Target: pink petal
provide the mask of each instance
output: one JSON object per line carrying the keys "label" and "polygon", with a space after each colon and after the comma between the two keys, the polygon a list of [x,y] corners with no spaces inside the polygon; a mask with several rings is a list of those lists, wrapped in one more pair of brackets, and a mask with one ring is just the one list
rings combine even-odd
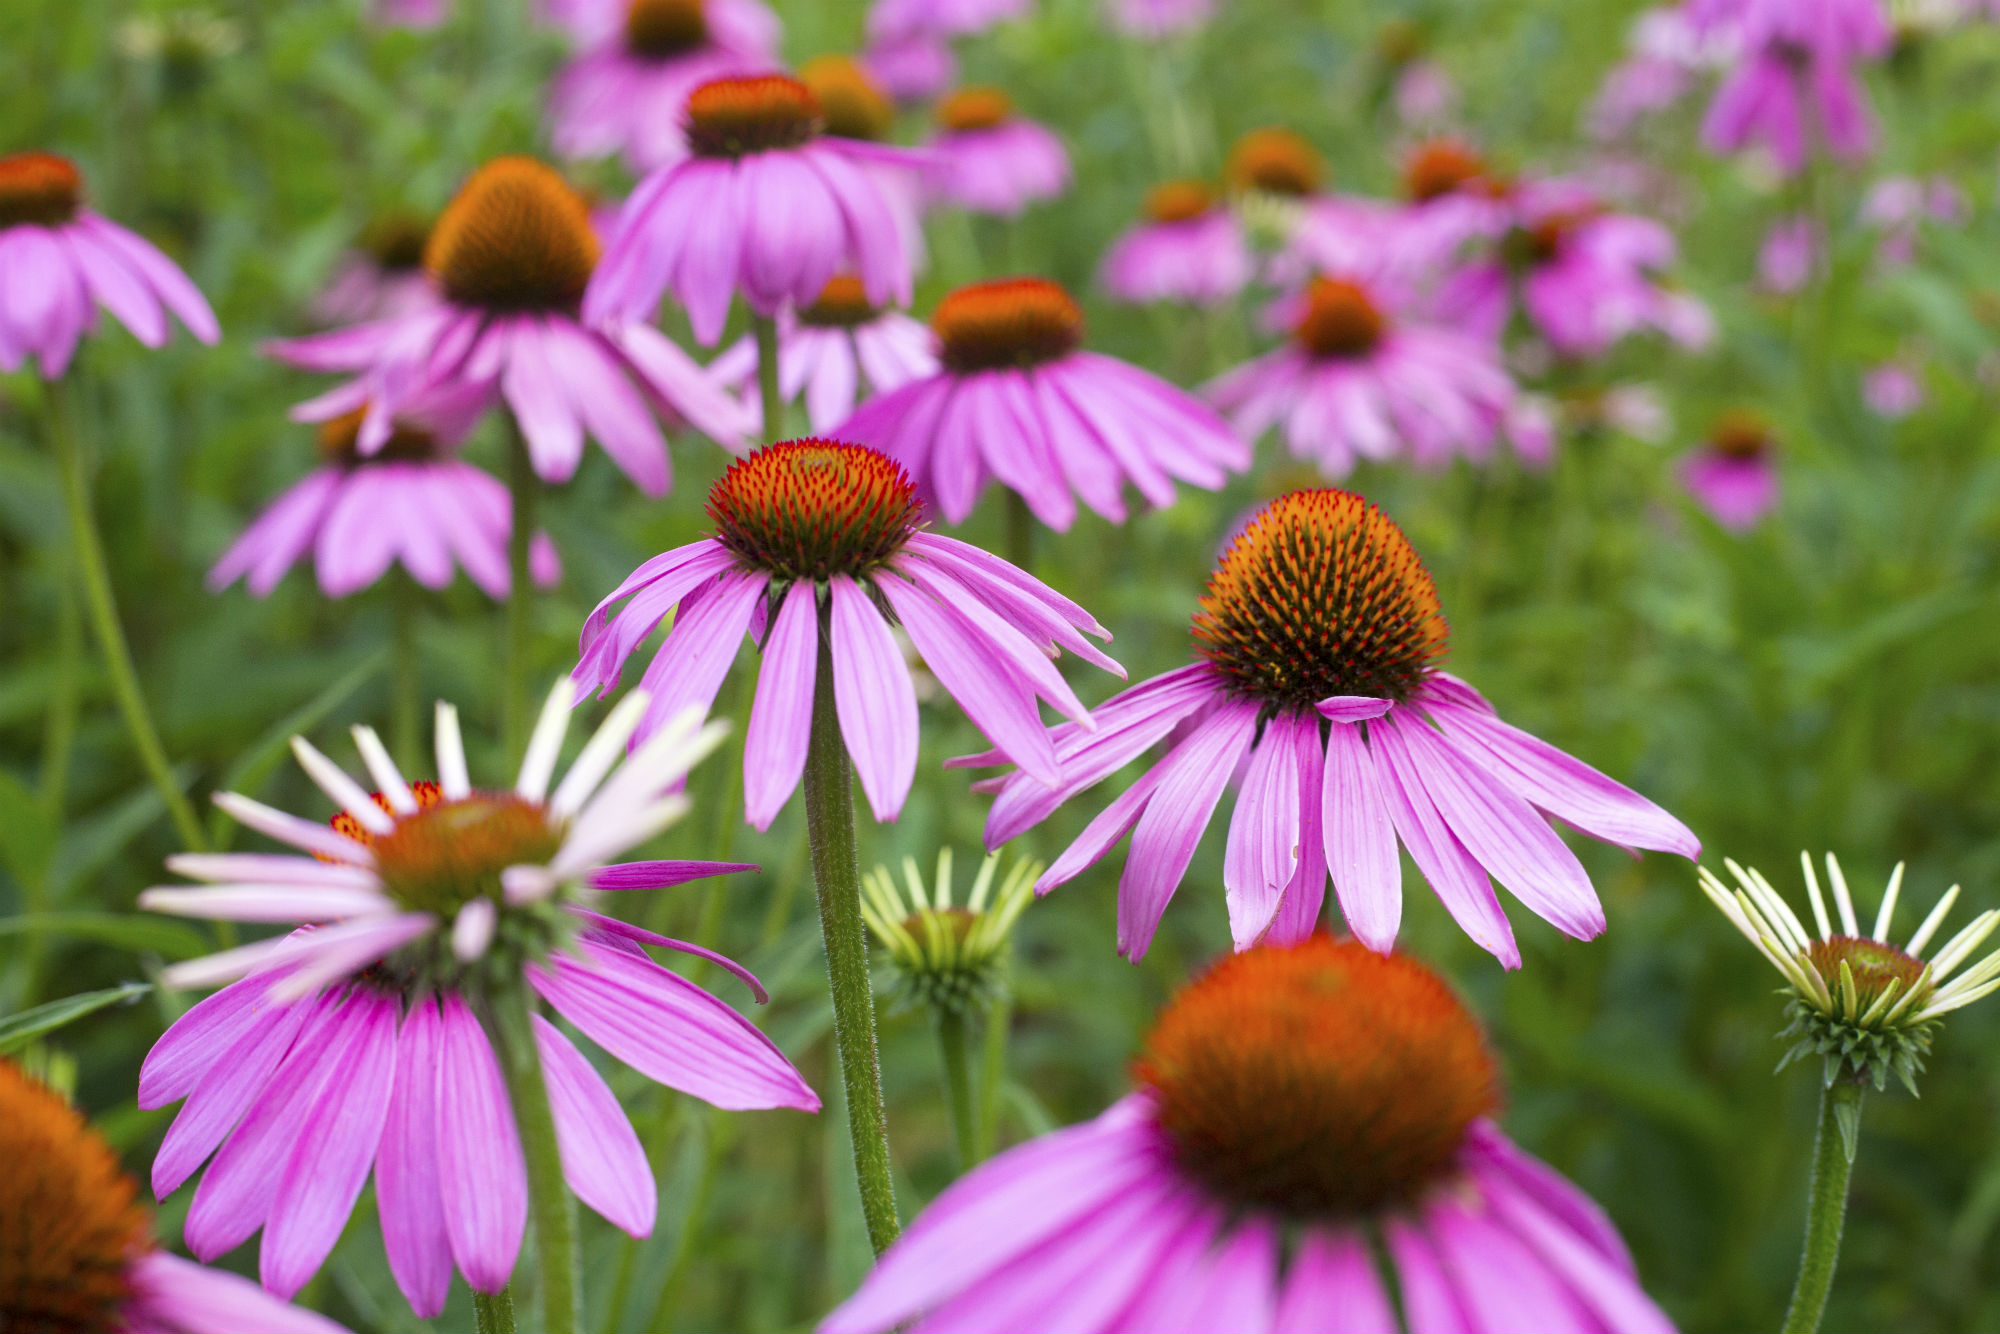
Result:
{"label": "pink petal", "polygon": [[1394,826],[1383,798],[1385,781],[1357,727],[1336,722],[1328,733],[1320,818],[1326,863],[1350,932],[1368,947],[1384,954],[1392,950],[1401,920],[1401,871]]}
{"label": "pink petal", "polygon": [[799,783],[807,755],[820,641],[815,583],[800,579],[788,591],[762,645],[763,658],[745,740],[744,763],[745,819],[758,830],[767,829]]}
{"label": "pink petal", "polygon": [[461,996],[454,993],[444,997],[436,1056],[436,1094],[438,1169],[443,1214],[452,1256],[476,1292],[498,1292],[510,1282],[525,1231],[528,1204],[525,1160],[499,1062],[483,1028]]}
{"label": "pink petal", "polygon": [[837,575],[831,581],[831,646],[836,709],[844,741],[876,820],[890,823],[897,818],[913,781],[917,756],[918,728],[915,696],[906,665],[885,620],[851,576]]}
{"label": "pink petal", "polygon": [[565,1179],[577,1196],[609,1221],[634,1237],[649,1237],[655,1219],[657,1196],[655,1180],[639,1140],[609,1087],[591,1065],[556,1028],[538,1015],[532,1018],[554,1118]]}
{"label": "pink petal", "polygon": [[434,1319],[445,1307],[453,1270],[450,1243],[445,1224],[439,1170],[438,1120],[436,1106],[440,1019],[435,1000],[427,998],[414,1002],[398,1037],[396,1072],[376,1162],[376,1188],[379,1219],[390,1268],[398,1286],[419,1318]]}
{"label": "pink petal", "polygon": [[1181,880],[1226,784],[1252,741],[1257,711],[1253,704],[1231,702],[1217,709],[1158,765],[1158,786],[1135,827],[1119,887],[1118,952],[1133,961],[1144,956],[1167,903]]}
{"label": "pink petal", "polygon": [[1315,716],[1280,713],[1265,722],[1263,735],[1252,749],[1231,819],[1224,861],[1224,881],[1232,938],[1238,951],[1247,948],[1264,933],[1278,909],[1284,891],[1298,868],[1300,844],[1300,778],[1295,733],[1308,730],[1316,740],[1319,724]]}

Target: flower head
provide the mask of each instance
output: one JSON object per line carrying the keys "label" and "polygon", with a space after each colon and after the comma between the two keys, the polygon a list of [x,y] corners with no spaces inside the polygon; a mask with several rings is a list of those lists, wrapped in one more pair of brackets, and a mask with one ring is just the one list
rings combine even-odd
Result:
{"label": "flower head", "polygon": [[953,852],[948,846],[939,851],[935,875],[927,891],[915,860],[905,857],[903,866],[907,895],[897,884],[887,868],[879,866],[862,877],[862,911],[872,933],[887,948],[906,1001],[944,1017],[981,1009],[995,998],[1003,986],[1003,969],[1011,929],[1033,897],[1032,883],[1043,868],[1039,862],[1017,860],[995,887],[1000,854],[984,858],[962,905],[953,902]]}
{"label": "flower head", "polygon": [[1205,181],[1176,179],[1156,186],[1145,196],[1145,220],[1121,236],[1104,256],[1100,278],[1110,294],[1128,302],[1183,301],[1199,305],[1217,305],[1238,293],[1250,279],[1253,263],[1240,222]]}
{"label": "flower head", "polygon": [[828,54],[811,59],[799,68],[798,77],[819,104],[827,133],[841,137],[870,141],[886,141],[894,129],[895,105],[862,63],[844,55]]}
{"label": "flower head", "polygon": [[1052,130],[1019,115],[1009,94],[994,86],[967,86],[954,91],[939,101],[936,113],[940,131],[928,144],[935,160],[926,177],[933,199],[973,212],[1014,218],[1031,203],[1057,197],[1069,186],[1072,173],[1068,154]]}
{"label": "flower head", "polygon": [[436,301],[436,291],[421,263],[432,225],[429,220],[407,212],[391,211],[372,219],[361,231],[355,247],[343,256],[323,290],[312,300],[312,317],[328,325],[386,318],[408,312]]}
{"label": "flower head", "polygon": [[1856,66],[1888,54],[1893,32],[1878,0],[1694,0],[1687,9],[1698,34],[1727,33],[1734,41],[1733,59],[1703,120],[1702,141],[1712,152],[1729,153],[1760,143],[1786,172],[1798,172],[1812,152],[1822,150],[1845,160],[1865,156],[1874,143],[1873,117]]}
{"label": "flower head", "polygon": [[1751,530],[1781,498],[1776,464],[1777,440],[1768,422],[1752,412],[1733,410],[1718,417],[1705,443],[1682,460],[1679,472],[1684,485],[1697,502],[1723,527],[1739,532]]}

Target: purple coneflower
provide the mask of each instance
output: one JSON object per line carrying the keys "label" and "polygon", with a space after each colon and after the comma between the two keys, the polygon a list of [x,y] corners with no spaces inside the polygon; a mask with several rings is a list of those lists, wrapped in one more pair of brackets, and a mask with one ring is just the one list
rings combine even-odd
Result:
{"label": "purple coneflower", "polygon": [[925,176],[932,199],[970,212],[1014,218],[1030,204],[1054,198],[1067,190],[1071,180],[1071,162],[1059,138],[1045,126],[1019,115],[1007,93],[990,85],[959,88],[939,102],[936,115],[940,129],[927,144],[935,157]]}
{"label": "purple coneflower", "polygon": [[1894,31],[1877,0],[1690,0],[1687,11],[1697,31],[1734,33],[1737,59],[1716,92],[1702,126],[1702,141],[1712,152],[1731,153],[1760,142],[1784,171],[1797,172],[1815,147],[1849,160],[1867,155],[1875,134],[1866,91],[1853,66],[1888,54]]}
{"label": "purple coneflower", "polygon": [[[1062,781],[1054,789],[1025,771],[985,780],[978,786],[998,793],[985,830],[988,848],[997,848],[1171,736],[1166,755],[1106,808],[1037,882],[1043,892],[1072,879],[1133,832],[1119,890],[1118,949],[1133,960],[1144,954],[1231,777],[1242,776],[1223,861],[1232,936],[1240,949],[1261,939],[1296,940],[1313,930],[1330,876],[1351,932],[1384,953],[1394,944],[1401,913],[1400,841],[1466,934],[1511,968],[1521,961],[1489,874],[1532,911],[1575,938],[1590,939],[1604,929],[1604,912],[1580,863],[1548,823],[1551,816],[1606,842],[1695,856],[1700,846],[1688,830],[1655,804],[1501,719],[1471,686],[1437,669],[1449,636],[1432,579],[1397,525],[1359,495],[1328,489],[1292,492],[1267,506],[1223,554],[1192,624],[1197,662],[1131,687],[1093,711],[1095,730],[1064,724],[1051,732]],[[953,762],[981,766],[1004,761],[997,752]]]}
{"label": "purple coneflower", "polygon": [[235,1274],[207,1269],[155,1248],[147,1213],[136,1201],[137,1183],[122,1171],[112,1147],[58,1094],[0,1058],[0,1249],[0,1328],[23,1331],[103,1331],[107,1334],[345,1334],[343,1327],[318,1314],[289,1305]]}
{"label": "purple coneflower", "polygon": [[1758,286],[1765,291],[1779,295],[1790,295],[1802,290],[1811,278],[1824,247],[1820,226],[1815,218],[1806,214],[1793,214],[1776,220],[1767,231],[1758,251]]}
{"label": "purple coneflower", "polygon": [[329,326],[396,318],[437,302],[436,290],[422,264],[431,224],[410,214],[398,212],[382,215],[364,228],[354,249],[342,256],[323,290],[311,300],[311,317]]}
{"label": "purple coneflower", "polygon": [[1383,1334],[1472,1330],[1671,1334],[1672,1325],[1641,1289],[1627,1248],[1597,1205],[1549,1167],[1518,1149],[1496,1125],[1501,1079],[1477,1022],[1438,976],[1413,960],[1322,937],[1288,948],[1265,948],[1227,958],[1180,992],[1160,1016],[1134,1068],[1139,1089],[1092,1121],[1027,1142],[968,1174],[937,1199],[818,1334],[946,1334],[1031,1329],[1097,1334],[1202,1330],[1203,1334]]}
{"label": "purple coneflower", "polygon": [[1724,414],[1711,430],[1708,440],[1681,461],[1680,478],[1697,503],[1721,526],[1740,533],[1752,529],[1779,501],[1780,489],[1775,461],[1776,441],[1767,423],[1752,413],[1737,411]]}
{"label": "purple coneflower", "polygon": [[1733,25],[1717,22],[1698,29],[1683,5],[1665,5],[1644,10],[1634,18],[1628,33],[1628,56],[1608,73],[1586,115],[1593,136],[1606,140],[1622,137],[1640,120],[1670,108],[1686,94],[1698,72],[1728,63],[1735,53]]}
{"label": "purple coneflower", "polygon": [[922,102],[935,97],[957,82],[958,62],[948,40],[928,31],[914,30],[903,34],[885,37],[871,37],[860,58],[871,78],[891,97],[900,103]]}
{"label": "purple coneflower", "polygon": [[621,153],[632,170],[643,173],[688,157],[684,111],[691,92],[717,78],[768,71],[776,64],[781,25],[761,0],[624,0],[621,14],[608,26],[595,15],[574,17],[569,24],[574,31],[593,34],[587,46],[558,73],[549,93],[553,145],[566,158],[589,158]]}
{"label": "purple coneflower", "polygon": [[1950,178],[1937,174],[1927,179],[1904,176],[1886,176],[1871,186],[1859,210],[1860,221],[1883,232],[1876,252],[1881,262],[1895,268],[1913,261],[1919,230],[1926,222],[1956,227],[1964,225],[1969,211],[1964,194]]}
{"label": "purple coneflower", "polygon": [[[810,424],[814,432],[828,432],[853,414],[862,382],[876,395],[937,372],[938,364],[930,328],[903,312],[871,306],[859,280],[851,275],[836,275],[811,305],[778,315],[778,383],[782,401],[789,402],[803,395]],[[754,337],[745,337],[711,362],[709,372],[722,382],[747,391],[757,384],[759,354]],[[749,394],[745,404],[757,412],[757,431],[765,433],[757,398]]]}
{"label": "purple coneflower", "polygon": [[769,1040],[732,1008],[647,957],[646,946],[698,953],[757,984],[728,960],[590,911],[595,891],[655,887],[741,867],[678,863],[606,864],[676,821],[688,804],[676,789],[720,735],[686,714],[619,761],[646,705],[640,691],[619,704],[550,793],[574,691],[563,681],[549,697],[512,790],[473,788],[453,708],[437,706],[437,783],[408,783],[370,728],[354,729],[375,795],[303,740],[292,741],[303,769],[341,810],[330,828],[228,793],[216,802],[245,825],[310,855],[255,853],[173,856],[168,867],[205,884],[152,887],[141,905],[185,916],[309,925],[167,971],[169,985],[233,983],[192,1008],[159,1040],[142,1068],[138,1102],[149,1109],[186,1099],[154,1160],[153,1188],[163,1199],[214,1154],[186,1218],[186,1242],[199,1257],[223,1255],[262,1228],[261,1273],[265,1287],[289,1296],[312,1276],[337,1240],[372,1168],[390,1269],[415,1311],[428,1318],[443,1309],[454,1265],[478,1293],[496,1293],[510,1281],[533,1199],[546,1290],[559,1289],[568,1241],[563,1185],[633,1236],[651,1231],[655,1180],[634,1132],[594,1065],[534,1006],[535,995],[613,1056],[660,1083],[726,1108],[818,1108],[818,1099]]}
{"label": "purple coneflower", "polygon": [[[863,61],[839,54],[826,54],[808,61],[798,69],[797,78],[807,86],[820,106],[825,135],[867,144],[889,144],[895,129],[896,110],[891,94]],[[927,264],[926,241],[922,224],[925,201],[924,175],[917,156],[883,159],[864,156],[856,163],[887,199],[895,217],[912,271],[921,271]]]}
{"label": "purple coneflower", "polygon": [[1218,306],[1238,294],[1252,277],[1253,261],[1239,221],[1204,181],[1176,179],[1150,189],[1145,200],[1146,220],[1120,236],[1104,257],[1099,274],[1105,289],[1120,300],[1137,303],[1173,301],[1202,306]]}
{"label": "purple coneflower", "polygon": [[1893,360],[1871,368],[1863,377],[1863,396],[1870,409],[1885,420],[1895,421],[1908,417],[1923,406],[1925,393],[1918,367],[1905,360]]}
{"label": "purple coneflower", "polygon": [[1032,9],[1034,0],[875,0],[867,16],[867,30],[871,39],[898,37],[914,33],[923,33],[941,37],[955,37],[976,34],[1004,21],[1024,16]]}
{"label": "purple coneflower", "polygon": [[1185,33],[1202,26],[1213,16],[1219,0],[1106,0],[1105,10],[1113,25],[1127,34],[1146,39],[1159,39]]}
{"label": "purple coneflower", "polygon": [[973,284],[947,295],[933,315],[942,370],[869,401],[834,434],[877,447],[910,471],[926,499],[953,524],[964,521],[990,478],[1010,488],[1041,523],[1067,531],[1081,503],[1116,523],[1127,516],[1123,488],[1127,481],[1154,507],[1172,504],[1174,479],[1212,490],[1249,464],[1249,449],[1212,410],[1177,388],[1125,362],[1080,349],[1082,312],[1063,288],[1041,279],[1019,278]]}

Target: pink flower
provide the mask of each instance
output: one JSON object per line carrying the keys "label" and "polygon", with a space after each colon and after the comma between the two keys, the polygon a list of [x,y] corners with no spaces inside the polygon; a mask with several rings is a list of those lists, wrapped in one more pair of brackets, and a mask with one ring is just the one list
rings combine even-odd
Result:
{"label": "pink flower", "polygon": [[1737,412],[1724,415],[1712,430],[1708,442],[1684,458],[1679,468],[1682,482],[1696,501],[1720,526],[1740,533],[1752,529],[1779,501],[1779,480],[1773,460],[1775,442],[1768,427],[1752,414]]}
{"label": "pink flower", "polygon": [[369,12],[369,21],[382,26],[427,29],[441,26],[450,16],[450,0],[372,0]]}
{"label": "pink flower", "polygon": [[[1549,825],[1549,816],[1606,842],[1696,856],[1700,845],[1685,827],[1653,803],[1499,718],[1476,690],[1434,666],[1447,647],[1447,629],[1432,580],[1397,525],[1365,500],[1342,490],[1293,491],[1270,504],[1224,553],[1193,623],[1197,662],[1129,688],[1093,711],[1095,730],[1065,725],[1051,731],[1062,782],[1054,788],[1020,771],[979,784],[997,795],[985,829],[989,849],[1009,841],[1164,740],[1165,756],[1105,808],[1036,883],[1045,892],[1097,862],[1130,830],[1133,838],[1119,886],[1118,948],[1128,959],[1143,956],[1231,777],[1241,778],[1224,859],[1223,880],[1232,936],[1240,950],[1261,939],[1297,941],[1314,929],[1330,877],[1350,932],[1384,953],[1395,941],[1401,914],[1400,840],[1462,930],[1510,968],[1521,960],[1488,874],[1528,908],[1574,938],[1590,939],[1605,928],[1604,912],[1581,864]],[[1003,761],[997,752],[952,762],[981,766]]]}
{"label": "pink flower", "polygon": [[928,142],[935,159],[926,176],[933,199],[976,213],[1015,218],[1031,203],[1053,198],[1066,191],[1071,179],[1071,164],[1060,140],[1043,125],[1019,116],[1007,94],[991,86],[959,88],[940,102],[936,115],[942,130]]}
{"label": "pink flower", "polygon": [[1905,176],[1886,176],[1872,185],[1860,208],[1860,221],[1883,232],[1877,253],[1882,263],[1896,268],[1912,262],[1920,228],[1927,222],[1956,227],[1963,225],[1970,210],[1963,194],[1949,178],[1938,174],[1926,180]]}
{"label": "pink flower", "polygon": [[1621,138],[1637,121],[1670,108],[1682,98],[1699,72],[1732,62],[1735,54],[1734,25],[1717,18],[1704,29],[1696,27],[1684,6],[1665,6],[1644,10],[1634,20],[1628,36],[1629,56],[1608,74],[1586,116],[1592,134],[1601,139]]}
{"label": "pink flower", "polygon": [[808,305],[837,272],[857,272],[871,304],[909,303],[912,265],[895,204],[865,167],[872,164],[912,165],[907,151],[820,133],[820,104],[803,82],[782,76],[716,80],[696,90],[686,108],[693,157],[649,174],[624,205],[618,231],[583,300],[590,320],[647,320],[668,288],[686,307],[697,339],[711,345],[721,336],[733,294],[740,292],[753,312],[769,317],[787,305]]}
{"label": "pink flower", "polygon": [[1766,233],[1758,253],[1758,283],[1765,291],[1786,295],[1798,292],[1806,285],[1818,263],[1823,244],[1817,220],[1806,214],[1796,214],[1777,220]]}
{"label": "pink flower", "polygon": [[657,692],[640,727],[641,736],[682,712],[708,710],[746,632],[759,639],[763,658],[744,748],[745,816],[758,829],[767,828],[799,783],[806,757],[818,653],[829,651],[840,730],[876,820],[895,821],[911,786],[917,761],[917,704],[908,668],[890,630],[899,622],[934,677],[999,751],[1050,786],[1058,780],[1053,748],[1039,718],[1038,696],[1088,730],[1090,717],[1050,660],[1062,648],[1122,676],[1123,671],[1082,636],[1111,637],[1085,611],[1012,566],[962,542],[921,531],[915,491],[903,470],[873,450],[828,441],[802,440],[773,445],[733,465],[711,491],[708,509],[716,534],[651,559],[601,602],[585,624],[573,679],[587,691],[607,692],[617,685],[624,662],[676,606],[680,609],[643,682]]}
{"label": "pink flower", "polygon": [[[311,1278],[337,1240],[372,1168],[389,1268],[416,1313],[429,1318],[442,1310],[455,1266],[478,1292],[499,1292],[514,1270],[527,1216],[526,1165],[498,1057],[470,1003],[500,987],[528,988],[609,1053],[654,1080],[723,1108],[819,1108],[818,1099],[770,1041],[732,1008],[650,959],[647,946],[696,953],[737,973],[764,999],[754,979],[726,959],[589,911],[595,892],[671,884],[738,866],[605,862],[670,825],[686,806],[676,789],[721,733],[682,715],[618,763],[647,703],[641,692],[620,703],[549,794],[573,694],[566,681],[549,697],[512,790],[474,790],[451,706],[438,706],[438,784],[408,784],[371,729],[354,729],[375,795],[299,737],[292,744],[304,770],[342,811],[329,828],[227,793],[216,802],[245,825],[312,855],[183,854],[167,865],[204,886],[157,886],[141,895],[142,906],[186,916],[315,925],[167,970],[168,985],[231,983],[187,1012],[157,1043],[142,1066],[138,1100],[147,1109],[185,1100],[153,1163],[153,1189],[163,1199],[214,1154],[186,1218],[185,1241],[199,1257],[220,1256],[263,1229],[259,1268],[265,1288],[289,1296]],[[636,1135],[595,1066],[533,1008],[531,1022],[549,1092],[564,1177],[580,1199],[630,1235],[647,1236],[655,1219],[654,1177]]]}
{"label": "pink flower", "polygon": [[169,259],[141,237],[83,207],[81,175],[67,159],[36,151],[0,156],[0,369],[15,372],[32,355],[43,379],[61,378],[83,333],[96,329],[96,306],[109,310],[145,347],[162,347],[170,333],[165,311],[174,314],[200,342],[214,344],[220,329],[206,299]]}
{"label": "pink flower", "polygon": [[1224,303],[1241,291],[1252,275],[1253,261],[1240,223],[1232,212],[1219,204],[1214,191],[1198,180],[1169,181],[1150,190],[1146,199],[1147,220],[1118,237],[1102,261],[1099,280],[1114,297],[1133,303],[1175,301],[1210,307]]}
{"label": "pink flower", "polygon": [[1416,59],[1407,63],[1396,76],[1393,92],[1393,101],[1399,119],[1406,125],[1419,128],[1435,126],[1449,120],[1457,109],[1460,98],[1456,84],[1442,66],[1430,59]]}
{"label": "pink flower", "polygon": [[[938,364],[929,327],[903,313],[869,306],[858,278],[841,274],[830,281],[816,302],[796,312],[786,311],[778,316],[779,389],[787,403],[804,395],[809,421],[814,432],[826,433],[852,415],[863,378],[873,393],[884,393],[937,372]],[[764,433],[758,390],[758,353],[754,338],[746,337],[715,359],[709,373],[744,393],[746,405],[754,410],[758,433]]]}
{"label": "pink flower", "polygon": [[1023,17],[1033,8],[1033,0],[875,0],[867,16],[867,33],[872,40],[922,33],[943,37],[953,37],[977,34],[1003,21]]}
{"label": "pink flower", "polygon": [[1873,368],[1866,373],[1863,382],[1863,395],[1870,409],[1883,418],[1893,421],[1907,417],[1921,408],[1925,400],[1925,391],[1917,370],[1902,362],[1892,361]]}
{"label": "pink flower", "polygon": [[1345,476],[1358,458],[1381,462],[1405,456],[1422,467],[1439,467],[1459,455],[1484,462],[1503,433],[1525,457],[1545,458],[1551,443],[1545,422],[1525,407],[1492,342],[1421,317],[1393,282],[1379,275],[1313,279],[1305,291],[1273,305],[1274,322],[1291,335],[1280,347],[1220,376],[1205,392],[1246,440],[1278,426],[1292,454],[1314,460],[1329,477]]}
{"label": "pink flower", "polygon": [[1691,0],[1687,10],[1698,32],[1722,30],[1734,33],[1740,45],[1736,64],[1722,82],[1703,122],[1702,141],[1712,152],[1729,153],[1760,142],[1787,173],[1799,170],[1815,146],[1847,159],[1865,157],[1873,143],[1873,127],[1867,94],[1853,66],[1885,56],[1892,42],[1892,29],[1877,0]]}
{"label": "pink flower", "polygon": [[[1015,1147],[959,1179],[914,1220],[853,1296],[821,1324],[819,1334],[965,1334],[977,1330],[1059,1330],[1066,1334],[1191,1331],[1207,1334],[1392,1334],[1396,1331],[1599,1331],[1603,1334],[1671,1334],[1671,1323],[1643,1292],[1626,1246],[1598,1206],[1552,1169],[1518,1149],[1491,1119],[1499,1104],[1499,1076],[1476,1022],[1436,975],[1406,956],[1384,957],[1320,936],[1300,946],[1232,956],[1183,990],[1161,1015],[1135,1068],[1140,1088],[1095,1119]],[[1392,1270],[1402,1313],[1378,1273],[1378,1251]]]}
{"label": "pink flower", "polygon": [[776,63],[780,31],[779,19],[759,0],[627,0],[621,21],[570,61],[557,76],[549,94],[553,144],[567,158],[586,158],[621,153],[634,171],[644,173],[689,157],[683,112],[693,90],[714,79],[767,71]]}
{"label": "pink flower", "polygon": [[738,448],[749,421],[740,403],[664,335],[636,319],[584,326],[574,312],[598,263],[598,247],[585,201],[550,169],[528,158],[497,158],[478,170],[439,219],[425,250],[425,264],[439,288],[438,302],[398,317],[266,346],[271,355],[311,370],[359,372],[353,380],[293,410],[300,420],[325,421],[365,407],[366,414],[356,446],[363,457],[381,452],[393,433],[393,419],[415,401],[469,395],[484,409],[504,399],[521,431],[538,475],[547,482],[565,482],[580,464],[587,431],[646,494],[661,495],[670,488],[671,466],[654,412],[676,425],[683,419],[727,448]]}
{"label": "pink flower", "polygon": [[363,232],[357,247],[341,257],[326,285],[313,300],[310,313],[318,323],[336,325],[397,318],[435,304],[438,292],[421,264],[431,224],[405,214],[389,214],[375,220]]}
{"label": "pink flower", "polygon": [[914,30],[898,36],[871,38],[860,58],[874,80],[893,98],[903,103],[924,101],[937,96],[957,80],[958,63],[947,39],[926,31]]}
{"label": "pink flower", "polygon": [[1218,0],[1105,0],[1106,13],[1114,26],[1132,36],[1155,40],[1191,31],[1208,22],[1218,5]]}
{"label": "pink flower", "polygon": [[925,500],[953,524],[963,522],[992,478],[1016,492],[1041,523],[1065,532],[1076,517],[1077,501],[1115,523],[1127,517],[1123,488],[1127,481],[1155,508],[1172,504],[1175,480],[1213,490],[1222,487],[1228,472],[1248,468],[1249,449],[1214,412],[1191,396],[1127,363],[1079,349],[1083,318],[1075,302],[1059,286],[1036,278],[977,283],[948,294],[933,316],[942,370],[868,401],[834,434],[877,447],[912,473]]}

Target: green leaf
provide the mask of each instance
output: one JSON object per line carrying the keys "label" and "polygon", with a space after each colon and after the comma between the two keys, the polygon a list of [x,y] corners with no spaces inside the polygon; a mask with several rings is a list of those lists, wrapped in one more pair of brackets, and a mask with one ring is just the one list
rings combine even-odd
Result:
{"label": "green leaf", "polygon": [[34,793],[11,772],[0,770],[0,858],[34,903],[45,888],[50,860],[56,844],[56,832]]}
{"label": "green leaf", "polygon": [[[106,807],[72,823],[57,847],[50,870],[51,890],[67,898],[66,891],[109,863],[137,836],[162,816],[165,806],[156,789],[146,783]],[[175,781],[184,788],[193,771],[189,764],[175,766]]]}
{"label": "green leaf", "polygon": [[[224,774],[215,790],[255,795],[287,755],[291,736],[308,733],[386,666],[389,656],[387,649],[372,654],[288,716],[279,720]],[[219,848],[227,846],[232,823],[218,810],[211,820],[211,841]]]}
{"label": "green leaf", "polygon": [[48,1033],[106,1007],[128,1003],[150,992],[151,983],[129,982],[117,987],[69,996],[0,1020],[0,1055],[11,1054]]}
{"label": "green leaf", "polygon": [[216,947],[198,929],[185,922],[153,916],[82,911],[78,912],[29,914],[0,920],[0,936],[38,934],[92,941],[139,954],[156,954],[174,962],[209,953]]}

